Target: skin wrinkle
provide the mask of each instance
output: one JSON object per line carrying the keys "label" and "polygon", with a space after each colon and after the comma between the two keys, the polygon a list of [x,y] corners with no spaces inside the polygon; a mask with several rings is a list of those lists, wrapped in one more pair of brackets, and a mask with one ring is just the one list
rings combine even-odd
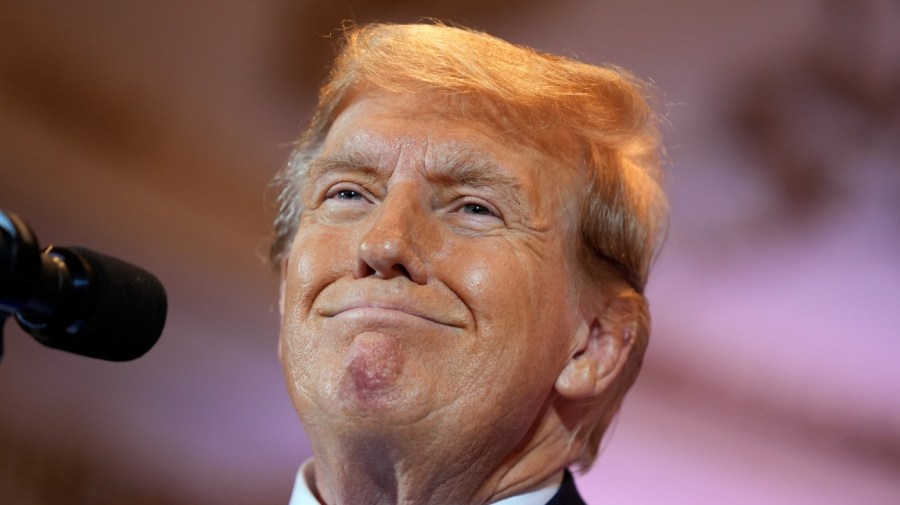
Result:
{"label": "skin wrinkle", "polygon": [[[504,214],[510,214],[518,219],[512,222],[526,222],[528,217],[520,196],[521,188],[517,180],[505,174],[510,170],[501,167],[481,149],[460,141],[436,143],[426,139],[424,143],[424,158],[422,166],[433,167],[424,175],[435,187],[461,193],[484,188],[503,203]],[[373,154],[374,150],[382,147],[386,142],[369,132],[358,132],[336,150],[325,153],[311,163],[306,186],[313,189],[313,194],[321,197],[326,185],[346,174],[353,174],[373,185],[379,179],[377,166],[383,166],[386,155]],[[417,143],[416,139],[396,139],[397,144],[406,145]],[[379,188],[378,197],[382,197],[388,188]]]}
{"label": "skin wrinkle", "polygon": [[[498,476],[498,480],[508,479],[514,482],[521,488],[529,489],[533,487],[537,484],[547,480],[547,477],[541,478],[526,472],[515,474],[516,466],[511,466],[500,476]],[[537,434],[535,438],[529,440],[529,443],[540,446],[547,445],[553,435],[548,432],[541,432],[538,425],[535,425],[532,431]],[[551,394],[536,416],[536,419],[540,419],[542,424],[547,422],[546,414],[552,407],[553,401],[559,398],[555,395]],[[524,452],[528,448],[523,446],[519,450]],[[506,496],[499,496],[496,498],[502,498]]]}

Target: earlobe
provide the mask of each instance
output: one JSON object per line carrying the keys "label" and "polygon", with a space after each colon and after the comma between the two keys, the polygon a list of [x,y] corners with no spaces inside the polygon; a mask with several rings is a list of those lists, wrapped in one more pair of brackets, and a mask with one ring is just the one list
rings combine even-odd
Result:
{"label": "earlobe", "polygon": [[626,325],[621,327],[606,326],[595,318],[588,328],[586,337],[580,347],[567,363],[557,379],[555,386],[558,393],[563,397],[574,400],[590,399],[603,393],[619,374],[626,361],[633,342],[633,329]]}

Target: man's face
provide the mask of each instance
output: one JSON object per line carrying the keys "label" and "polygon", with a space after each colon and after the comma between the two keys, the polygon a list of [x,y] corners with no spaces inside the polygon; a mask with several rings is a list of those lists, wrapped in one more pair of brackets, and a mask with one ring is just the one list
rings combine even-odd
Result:
{"label": "man's face", "polygon": [[303,197],[305,209],[284,270],[280,352],[293,401],[307,428],[403,430],[418,426],[440,433],[440,426],[452,427],[456,434],[492,431],[520,438],[546,402],[558,374],[575,349],[573,336],[580,324],[575,279],[574,259],[578,177],[558,160],[504,136],[482,122],[463,119],[438,95],[400,95],[370,90],[357,97],[337,118],[310,170]]}

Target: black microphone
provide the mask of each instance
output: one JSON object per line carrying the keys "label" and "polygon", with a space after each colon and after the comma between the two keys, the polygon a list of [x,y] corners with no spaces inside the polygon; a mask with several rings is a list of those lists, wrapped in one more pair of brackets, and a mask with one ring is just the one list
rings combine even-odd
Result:
{"label": "black microphone", "polygon": [[63,248],[51,246],[40,251],[34,232],[14,213],[0,211],[0,316],[14,314],[21,327],[44,345],[82,355],[113,361],[128,361],[142,356],[157,342],[163,330],[167,309],[166,293],[160,281],[146,270],[109,256],[78,247]]}

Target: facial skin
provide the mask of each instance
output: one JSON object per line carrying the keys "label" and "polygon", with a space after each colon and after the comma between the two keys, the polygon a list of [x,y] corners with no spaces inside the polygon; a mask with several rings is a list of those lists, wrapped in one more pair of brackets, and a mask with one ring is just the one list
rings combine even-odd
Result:
{"label": "facial skin", "polygon": [[[349,496],[334,483],[341,478],[328,459],[380,460],[382,467],[373,471],[372,480],[402,488],[402,476],[429,473],[436,482],[454,475],[508,473],[524,455],[554,441],[544,425],[561,372],[584,345],[591,319],[580,306],[575,259],[577,198],[581,177],[557,159],[501,135],[483,122],[462,118],[454,105],[437,95],[398,95],[383,91],[367,91],[357,96],[338,117],[311,167],[303,196],[305,208],[283,272],[280,354],[294,404],[314,445],[320,491],[330,504]],[[500,475],[487,487],[472,492],[495,495]],[[537,482],[548,476],[532,471]]]}

